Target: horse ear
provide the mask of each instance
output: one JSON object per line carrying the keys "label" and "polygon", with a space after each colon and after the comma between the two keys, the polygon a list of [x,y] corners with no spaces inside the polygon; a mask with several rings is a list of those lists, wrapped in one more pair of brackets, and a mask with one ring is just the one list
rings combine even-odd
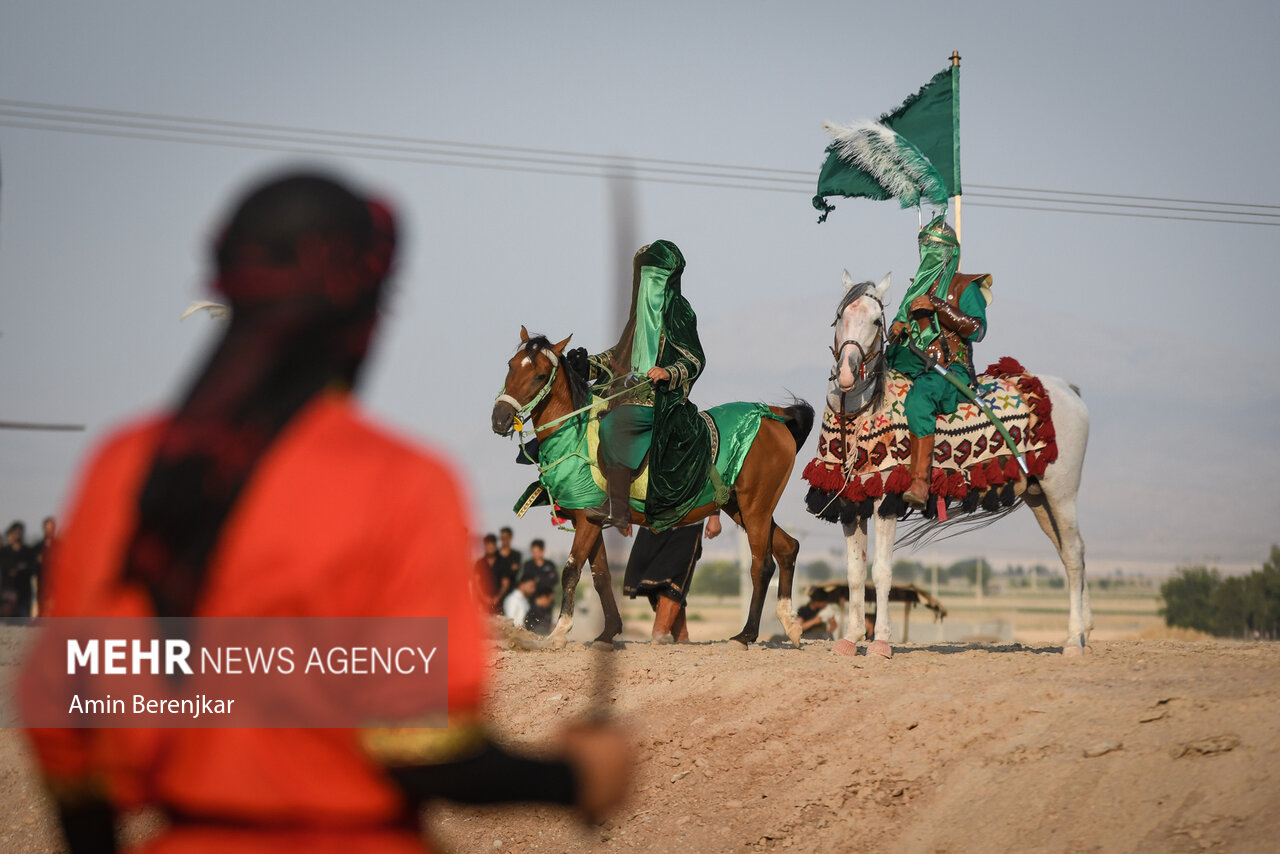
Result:
{"label": "horse ear", "polygon": [[844,269],[842,275],[842,281],[845,293],[847,293],[854,287],[855,283],[847,269]]}
{"label": "horse ear", "polygon": [[572,338],[572,334],[553,346],[553,351],[558,356],[562,355],[565,348]]}
{"label": "horse ear", "polygon": [[883,300],[890,288],[892,273],[888,271],[877,286],[875,292],[878,299]]}
{"label": "horse ear", "polygon": [[520,334],[522,343],[529,341],[529,335],[525,326],[521,325]]}

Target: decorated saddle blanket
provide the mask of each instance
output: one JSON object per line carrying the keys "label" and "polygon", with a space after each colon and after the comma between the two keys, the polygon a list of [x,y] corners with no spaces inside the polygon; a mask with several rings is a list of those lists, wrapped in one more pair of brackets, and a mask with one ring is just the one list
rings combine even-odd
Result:
{"label": "decorated saddle blanket", "polygon": [[[513,509],[520,517],[531,507],[551,503],[566,509],[580,509],[604,504],[606,480],[598,467],[599,417],[607,405],[596,397],[590,411],[570,420],[539,445],[540,480],[528,487]],[[763,403],[733,402],[713,407],[700,413],[704,427],[710,431],[714,474],[709,471],[697,505],[711,503],[718,490],[731,490],[758,432],[762,418],[778,419]],[[631,487],[631,506],[642,513],[648,492],[648,470],[646,466],[633,481]]]}
{"label": "decorated saddle blanket", "polygon": [[[909,435],[903,403],[912,381],[891,370],[881,405],[873,412],[843,418],[828,407],[823,416],[817,454],[802,474],[812,487],[807,501],[810,511],[827,521],[838,521],[842,508],[887,496],[901,503],[901,495],[909,486]],[[1021,479],[1022,473],[999,431],[975,403],[964,401],[954,413],[938,417],[933,457],[931,495],[949,501],[958,500],[966,510],[973,510],[985,495],[997,496],[997,488]],[[1051,414],[1051,402],[1040,380],[1026,372],[1016,360],[1006,357],[988,367],[977,379],[977,396],[1001,419],[1027,463],[1030,475],[1040,476],[1058,454]],[[851,515],[869,516],[864,507]]]}

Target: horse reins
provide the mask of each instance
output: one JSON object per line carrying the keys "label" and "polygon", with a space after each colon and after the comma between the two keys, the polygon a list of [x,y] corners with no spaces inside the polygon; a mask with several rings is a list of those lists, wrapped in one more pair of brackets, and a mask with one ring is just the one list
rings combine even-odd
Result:
{"label": "horse reins", "polygon": [[[880,317],[877,323],[881,329],[870,351],[866,350],[857,340],[851,339],[835,342],[831,349],[835,363],[829,380],[838,383],[838,375],[841,356],[845,348],[851,345],[858,349],[860,359],[858,367],[858,380],[848,392],[840,390],[840,410],[835,421],[839,424],[841,448],[847,450],[847,424],[850,414],[845,412],[845,400],[847,395],[857,390],[858,384],[867,381],[867,365],[877,358],[883,356],[887,349],[887,335],[884,323],[884,303],[868,288],[862,292],[843,301],[837,310],[832,326],[838,324],[845,310],[855,302],[865,296],[869,297],[876,302],[880,309]],[[845,482],[823,509],[823,513],[839,498],[845,486],[850,482],[847,458],[841,466]],[[873,397],[865,404],[851,415],[855,415],[867,406]],[[877,378],[873,376],[870,381],[875,382]]]}
{"label": "horse reins", "polygon": [[[554,352],[544,347],[537,351],[547,356],[552,363],[552,370],[545,384],[527,404],[523,404],[505,391],[505,382],[494,404],[501,402],[508,403],[515,411],[515,418],[519,422],[531,417],[533,412],[550,392],[556,377],[558,358]],[[598,402],[607,402],[619,397],[634,394],[638,389],[652,382],[646,377],[633,385],[625,387],[623,390],[607,396],[592,395],[594,401],[538,426],[535,423],[535,430],[540,430],[565,421],[591,409]],[[516,432],[522,432],[522,425],[516,428]]]}

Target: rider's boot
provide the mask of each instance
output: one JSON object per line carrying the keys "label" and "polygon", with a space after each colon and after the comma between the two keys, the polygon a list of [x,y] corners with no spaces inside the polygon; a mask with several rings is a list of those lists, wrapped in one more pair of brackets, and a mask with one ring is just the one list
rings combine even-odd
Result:
{"label": "rider's boot", "polygon": [[606,480],[606,500],[604,504],[586,510],[588,518],[599,523],[603,527],[616,527],[625,537],[631,534],[631,510],[629,500],[631,470],[625,466],[602,466],[600,468]]}
{"label": "rider's boot", "polygon": [[929,494],[931,483],[931,466],[934,443],[934,434],[921,437],[911,434],[910,439],[910,450],[911,456],[909,466],[911,482],[903,497],[907,504],[917,509],[925,507]]}

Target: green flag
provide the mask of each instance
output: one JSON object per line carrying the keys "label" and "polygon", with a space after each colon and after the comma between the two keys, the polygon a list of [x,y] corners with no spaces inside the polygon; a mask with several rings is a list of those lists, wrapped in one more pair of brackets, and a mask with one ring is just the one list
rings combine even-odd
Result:
{"label": "green flag", "polygon": [[[938,205],[938,194],[961,195],[959,144],[959,65],[952,65],[935,75],[927,84],[895,110],[882,116],[878,123],[843,128],[827,125],[837,139],[827,149],[827,156],[820,173],[813,205],[822,212],[819,222],[824,221],[833,206],[825,202],[828,196],[865,197],[877,200],[899,197],[905,207],[918,204],[920,196]],[[896,150],[898,163],[884,156],[887,149]],[[914,198],[911,190],[903,191],[903,181],[914,186]],[[921,155],[927,164],[916,163],[916,155]],[[854,151],[860,146],[864,152],[861,157]],[[940,178],[943,188],[935,185]]]}

